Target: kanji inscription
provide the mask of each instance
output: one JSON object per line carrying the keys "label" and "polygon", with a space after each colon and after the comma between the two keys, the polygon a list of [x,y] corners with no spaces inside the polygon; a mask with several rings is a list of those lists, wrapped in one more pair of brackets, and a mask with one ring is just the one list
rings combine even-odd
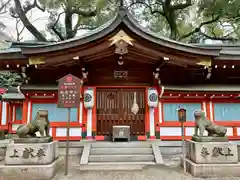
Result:
{"label": "kanji inscription", "polygon": [[65,76],[59,80],[58,85],[58,107],[61,108],[76,108],[79,106],[80,98],[80,92],[81,80],[78,78],[70,74],[66,76]]}
{"label": "kanji inscription", "polygon": [[[229,148],[225,147],[226,148],[218,147],[214,147],[212,150],[211,154],[213,154],[210,156],[214,157],[225,156],[234,156],[232,152],[231,154],[231,149],[228,147]],[[207,148],[206,147],[202,147],[201,154],[201,156],[205,157],[209,155],[210,155],[210,154]]]}
{"label": "kanji inscription", "polygon": [[40,148],[36,150],[38,151],[33,150],[35,149],[29,148],[25,148],[22,152],[22,153],[18,150],[14,149],[13,155],[10,156],[10,158],[19,158],[21,154],[22,159],[23,158],[26,159],[38,157],[39,158],[45,156],[46,156],[45,153],[44,149]]}
{"label": "kanji inscription", "polygon": [[34,149],[30,148],[25,148],[23,152],[22,158],[23,156],[24,159],[28,159],[30,156],[32,158],[36,156],[34,154],[33,156]]}
{"label": "kanji inscription", "polygon": [[14,155],[9,156],[12,158],[18,158],[19,157],[18,152],[15,148],[13,154]]}
{"label": "kanji inscription", "polygon": [[212,152],[212,156],[214,157],[223,156],[233,156],[232,152],[231,154],[231,149],[229,148],[224,148],[224,149],[220,147],[214,147]]}
{"label": "kanji inscription", "polygon": [[206,147],[203,147],[201,151],[201,156],[205,157],[209,155],[210,155],[210,154],[207,149]]}

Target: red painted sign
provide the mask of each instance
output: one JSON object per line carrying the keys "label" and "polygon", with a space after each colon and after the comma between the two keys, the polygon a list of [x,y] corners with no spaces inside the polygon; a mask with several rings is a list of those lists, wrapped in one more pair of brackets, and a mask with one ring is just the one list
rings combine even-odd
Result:
{"label": "red painted sign", "polygon": [[78,108],[80,101],[80,88],[81,80],[78,78],[70,74],[65,76],[58,81],[58,108]]}
{"label": "red painted sign", "polygon": [[5,93],[7,89],[3,88],[0,88],[0,94],[4,94]]}

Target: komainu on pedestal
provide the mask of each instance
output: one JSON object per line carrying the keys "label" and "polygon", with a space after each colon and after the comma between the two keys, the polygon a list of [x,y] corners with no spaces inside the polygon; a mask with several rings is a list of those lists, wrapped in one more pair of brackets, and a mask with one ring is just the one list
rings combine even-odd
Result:
{"label": "komainu on pedestal", "polygon": [[[10,177],[14,174],[21,174],[26,180],[41,179],[45,180],[50,179],[54,176],[63,164],[63,159],[58,156],[58,141],[53,141],[49,134],[49,130],[50,124],[48,118],[48,110],[38,110],[35,117],[32,121],[27,124],[19,126],[17,133],[20,138],[13,139],[13,143],[8,144],[5,157],[5,164],[0,166],[0,172],[4,174],[5,177]],[[35,133],[40,132],[41,137],[37,137]]]}
{"label": "komainu on pedestal", "polygon": [[[195,111],[194,114],[196,126],[195,124],[195,130],[192,140],[202,142],[211,141],[211,142],[215,141],[219,142],[220,141],[228,141],[228,138],[225,136],[227,132],[227,128],[223,126],[220,126],[215,124],[211,121],[207,119],[204,112],[200,111]],[[205,129],[208,133],[208,136],[204,136],[204,133]]]}
{"label": "komainu on pedestal", "polygon": [[[240,164],[238,161],[238,155],[237,144],[228,141],[226,134],[227,132],[227,128],[222,126],[217,125],[212,122],[206,118],[205,113],[201,111],[195,111],[194,113],[196,125],[195,128],[195,133],[192,138],[192,140],[186,140],[186,156],[185,160],[186,166],[186,170],[196,177],[204,177],[202,178],[209,177],[240,176]],[[208,136],[204,136],[205,129],[208,133]]]}
{"label": "komainu on pedestal", "polygon": [[42,138],[43,137],[50,137],[49,132],[50,125],[48,117],[48,111],[46,110],[38,110],[36,114],[36,116],[33,120],[26,124],[22,125],[21,125],[18,127],[16,132],[20,139],[21,138],[27,138],[36,137],[36,132],[39,132]]}

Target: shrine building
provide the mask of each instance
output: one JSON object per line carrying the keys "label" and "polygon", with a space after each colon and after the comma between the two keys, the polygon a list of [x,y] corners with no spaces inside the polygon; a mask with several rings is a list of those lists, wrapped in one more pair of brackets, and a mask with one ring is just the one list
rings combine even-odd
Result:
{"label": "shrine building", "polygon": [[67,108],[57,108],[58,88],[58,80],[66,75],[71,74],[82,80],[82,85],[80,89],[81,95],[78,108],[71,108],[70,140],[92,139],[101,140],[111,140],[113,125],[123,125],[130,126],[131,140],[159,139],[164,140],[181,140],[181,125],[178,121],[177,108],[182,107],[187,110],[187,120],[184,133],[187,139],[194,134],[194,122],[193,111],[202,109],[209,120],[217,124],[226,126],[229,139],[240,140],[240,46],[234,45],[226,45],[186,44],[162,37],[140,26],[126,10],[120,8],[119,12],[114,19],[94,30],[79,37],[55,43],[47,42],[20,42],[2,41],[6,46],[0,49],[0,68],[2,72],[7,72],[23,74],[24,82],[20,87],[20,91],[13,93],[7,93],[5,88],[1,88],[1,93],[5,95],[0,104],[0,129],[4,129],[10,133],[15,133],[18,126],[32,120],[36,115],[38,109],[48,109],[51,128],[50,133],[55,140],[66,140],[67,114]]}

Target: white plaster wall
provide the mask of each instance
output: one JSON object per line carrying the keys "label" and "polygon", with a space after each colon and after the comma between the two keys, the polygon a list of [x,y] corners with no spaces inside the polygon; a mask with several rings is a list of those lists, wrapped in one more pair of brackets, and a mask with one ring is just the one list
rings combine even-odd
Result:
{"label": "white plaster wall", "polygon": [[187,137],[188,136],[192,136],[194,133],[194,127],[186,127],[185,132]]}
{"label": "white plaster wall", "polygon": [[161,127],[160,130],[160,136],[181,136],[181,128],[179,127]]}
{"label": "white plaster wall", "polygon": [[59,137],[66,136],[66,129],[68,128],[56,128],[56,136]]}
{"label": "white plaster wall", "polygon": [[[186,136],[193,136],[194,134],[194,129],[196,128],[192,127],[186,127],[186,131],[185,129]],[[207,131],[204,131],[204,136],[207,136],[208,135]]]}
{"label": "white plaster wall", "polygon": [[[70,136],[81,136],[82,130],[82,128],[78,127],[74,128],[70,128],[69,135]],[[56,128],[56,136],[59,137],[65,137],[66,135],[67,128]]]}
{"label": "white plaster wall", "polygon": [[233,128],[231,127],[227,127],[227,136],[233,136]]}
{"label": "white plaster wall", "polygon": [[237,135],[240,136],[240,127],[238,127],[237,130]]}
{"label": "white plaster wall", "polygon": [[[52,128],[50,128],[49,131],[50,136],[52,136]],[[36,133],[37,137],[40,137],[41,136],[39,132]]]}
{"label": "white plaster wall", "polygon": [[6,102],[2,102],[2,116],[1,125],[6,125],[7,123],[7,103]]}
{"label": "white plaster wall", "polygon": [[70,128],[70,136],[81,136],[82,134],[82,128]]}

